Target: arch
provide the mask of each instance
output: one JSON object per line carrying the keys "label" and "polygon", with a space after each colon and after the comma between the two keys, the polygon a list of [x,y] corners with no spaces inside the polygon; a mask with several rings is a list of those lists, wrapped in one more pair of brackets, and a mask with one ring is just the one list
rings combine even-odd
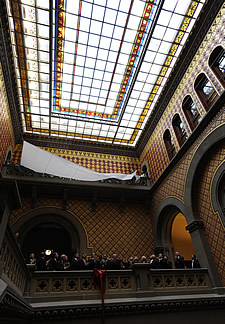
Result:
{"label": "arch", "polygon": [[149,170],[147,161],[143,161],[141,165],[141,171],[144,173],[149,177]]}
{"label": "arch", "polygon": [[189,231],[186,230],[187,226],[188,225],[185,217],[182,213],[178,213],[175,217],[172,224],[171,231],[171,242],[173,246],[174,250],[174,252],[177,251],[181,253],[181,254],[184,258],[186,266],[189,268],[191,267],[190,261],[193,254],[196,254]]}
{"label": "arch", "polygon": [[163,136],[164,143],[167,151],[168,156],[170,160],[173,158],[176,153],[174,144],[169,130],[168,128],[164,133]]}
{"label": "arch", "polygon": [[193,244],[196,252],[200,260],[200,264],[208,269],[209,275],[211,279],[211,282],[214,287],[220,287],[222,286],[220,277],[219,277],[217,269],[204,231],[203,226],[198,226],[201,225],[201,221],[194,204],[195,184],[197,177],[197,173],[200,166],[203,160],[207,153],[215,144],[224,139],[225,135],[225,125],[221,125],[209,134],[203,141],[198,148],[194,155],[188,170],[186,178],[184,200],[185,210],[184,208],[184,213],[186,217],[192,238]]}
{"label": "arch", "polygon": [[11,162],[12,158],[12,147],[10,146],[7,151],[7,153],[5,159],[4,164],[9,164]]}
{"label": "arch", "polygon": [[212,106],[218,98],[219,96],[218,94],[209,80],[204,73],[200,73],[202,74],[199,74],[194,83],[194,88],[202,104],[206,111],[208,111]]}
{"label": "arch", "polygon": [[217,46],[212,52],[209,58],[209,59],[208,63],[213,72],[224,88],[225,86],[225,51],[223,47],[221,46]]}
{"label": "arch", "polygon": [[185,141],[186,141],[187,137],[186,131],[182,122],[179,114],[175,114],[172,120],[172,124],[177,140],[179,144],[179,146],[182,146]]}
{"label": "arch", "polygon": [[201,121],[201,117],[199,113],[195,104],[190,95],[187,95],[184,99],[182,105],[182,109],[190,127],[192,131],[195,129],[200,122]]}
{"label": "arch", "polygon": [[92,251],[92,247],[89,247],[87,234],[82,224],[76,216],[67,211],[54,207],[45,207],[43,208],[38,208],[28,212],[20,218],[12,225],[12,229],[15,233],[20,232],[20,241],[21,246],[26,236],[32,228],[42,223],[52,223],[59,224],[64,227],[69,234],[71,241],[71,245],[72,250],[75,250],[77,245],[76,238],[74,234],[78,233],[79,239],[80,253],[84,252],[88,255],[91,255]]}
{"label": "arch", "polygon": [[192,195],[194,184],[194,179],[196,178],[196,174],[199,166],[202,160],[207,153],[210,148],[214,145],[221,140],[225,138],[225,125],[221,125],[209,134],[203,141],[198,148],[192,160],[187,173],[185,187],[185,191],[184,198],[186,209],[185,207],[185,212],[188,218],[188,223],[192,222],[199,219],[198,215],[194,209],[193,200],[193,195]]}
{"label": "arch", "polygon": [[[183,214],[188,224],[189,224],[191,218],[193,221],[193,215],[192,218],[188,215],[188,210],[185,204],[175,198],[171,197],[164,200],[160,205],[157,211],[155,219],[154,230],[155,246],[155,250],[161,252],[165,249],[165,252],[172,261],[174,257],[173,247],[171,243],[171,228],[175,217],[179,212]],[[215,289],[222,287],[221,281],[211,253],[208,244],[203,228],[198,224],[194,224],[192,227],[193,231],[189,229],[191,225],[188,225],[186,229],[188,229],[191,236],[192,241],[194,249],[199,257],[200,262],[201,266],[207,268],[209,275],[212,287],[215,287]],[[196,225],[197,230],[194,229],[195,225]]]}
{"label": "arch", "polygon": [[[141,179],[145,180],[143,182],[143,184],[147,184],[148,187],[151,183],[149,169],[147,161],[143,161],[141,165],[141,174],[144,175],[144,178]],[[140,182],[142,182],[141,180]]]}
{"label": "arch", "polygon": [[170,229],[172,225],[172,223],[177,213],[182,213],[184,216],[184,206],[182,202],[176,198],[170,197],[169,197],[162,202],[157,210],[157,212],[155,218],[154,228],[155,238],[155,247],[162,247],[166,245],[169,241],[171,241],[170,233]]}
{"label": "arch", "polygon": [[215,212],[216,210],[219,214],[224,227],[225,225],[225,162],[221,164],[221,165],[214,176],[212,183],[211,192],[211,193],[212,204]]}
{"label": "arch", "polygon": [[[171,197],[164,200],[160,205],[158,209],[156,214],[154,227],[155,239],[155,253],[163,252],[173,263],[174,261],[174,256],[175,252],[174,250],[175,246],[174,245],[174,241],[172,236],[172,232],[175,220],[178,215],[182,215],[185,219],[187,221],[185,214],[184,215],[185,207],[181,201],[174,197]],[[191,239],[187,242],[190,249],[190,255],[192,254],[194,249],[192,244]],[[188,264],[188,259],[186,259],[186,263]],[[185,226],[184,228],[183,230],[185,230]],[[187,232],[187,236],[189,235]]]}
{"label": "arch", "polygon": [[53,252],[57,252],[59,255],[66,254],[70,258],[76,253],[80,250],[79,247],[79,236],[77,232],[73,230],[73,237],[75,237],[74,241],[76,241],[76,245],[72,249],[71,235],[65,227],[55,220],[54,222],[42,222],[38,224],[31,228],[25,236],[23,242],[21,246],[21,250],[25,258],[28,260],[30,253],[34,253],[36,257],[40,256],[40,253],[44,251],[49,250]]}

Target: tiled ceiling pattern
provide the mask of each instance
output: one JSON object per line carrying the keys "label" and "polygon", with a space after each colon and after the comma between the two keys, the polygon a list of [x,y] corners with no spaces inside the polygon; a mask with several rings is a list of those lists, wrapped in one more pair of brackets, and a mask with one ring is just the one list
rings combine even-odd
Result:
{"label": "tiled ceiling pattern", "polygon": [[13,52],[15,64],[23,129],[25,133],[43,134],[49,136],[64,137],[118,145],[135,146],[141,134],[182,48],[200,12],[205,0],[196,1],[186,0],[154,0],[150,1],[136,0],[56,0],[52,1],[40,0],[6,0],[7,4]]}

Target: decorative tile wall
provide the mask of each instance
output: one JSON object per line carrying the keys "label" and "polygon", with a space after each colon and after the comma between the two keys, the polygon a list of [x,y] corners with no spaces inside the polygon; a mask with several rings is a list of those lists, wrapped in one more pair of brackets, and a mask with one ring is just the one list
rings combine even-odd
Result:
{"label": "decorative tile wall", "polygon": [[[225,5],[224,5],[203,41],[186,72],[161,118],[140,157],[140,165],[144,160],[148,163],[151,182],[154,183],[168,164],[169,160],[166,149],[164,144],[163,135],[167,128],[170,132],[177,152],[179,149],[179,145],[172,126],[172,121],[173,117],[177,112],[180,116],[181,120],[184,125],[187,135],[191,135],[191,130],[188,124],[185,116],[182,110],[182,102],[187,95],[190,95],[195,103],[198,110],[202,118],[206,114],[205,110],[197,96],[194,87],[194,83],[197,77],[200,73],[204,72],[215,88],[217,92],[221,95],[224,89],[213,73],[208,64],[209,57],[215,47],[221,44],[225,49],[225,40],[224,36],[225,32],[225,22],[224,18],[225,14]],[[163,91],[161,95],[163,96]]]}
{"label": "decorative tile wall", "polygon": [[[120,213],[118,204],[110,202],[97,202],[97,208],[96,212],[92,212],[91,207],[91,203],[86,201],[75,201],[69,200],[67,211],[71,213],[81,221],[87,233],[89,245],[96,253],[106,253],[110,255],[115,252],[119,257],[141,256],[145,254],[148,259],[153,252],[153,233],[151,220],[144,207],[135,203],[125,206],[123,213]],[[11,225],[12,225],[27,212],[31,211],[30,201],[26,199],[22,201],[23,206],[22,209],[14,210],[11,217]],[[48,199],[38,199],[36,208],[49,207],[56,207],[61,208],[62,203],[60,200]]]}
{"label": "decorative tile wall", "polygon": [[11,119],[8,104],[7,95],[5,87],[4,79],[2,69],[1,62],[0,65],[0,168],[1,168],[5,160],[8,149],[11,146],[13,150],[15,144],[14,143],[14,137]]}
{"label": "decorative tile wall", "polygon": [[[225,151],[225,144],[221,145],[221,142],[220,145],[216,146],[210,154],[207,153],[207,158],[203,165],[200,166],[201,174],[198,172],[197,176],[199,177],[197,182],[199,185],[198,194],[195,198],[198,203],[198,214],[203,221],[205,226],[205,231],[212,254],[220,275],[225,286],[225,231],[218,214],[214,212],[211,204],[210,189],[211,182],[218,166],[224,161]],[[184,192],[187,173],[191,162],[195,153],[199,146],[215,128],[225,123],[225,105],[204,131],[196,140],[178,164],[153,194],[150,213],[152,215],[156,215],[157,210],[165,198],[174,197],[180,200],[184,203]]]}
{"label": "decorative tile wall", "polygon": [[219,272],[224,282],[225,282],[225,235],[224,226],[222,222],[218,213],[215,213],[211,202],[211,184],[218,167],[224,161],[225,151],[225,143],[219,143],[219,145],[216,145],[207,155],[206,159],[202,165],[201,165],[198,184],[199,184],[196,199],[198,211],[203,222],[204,220],[205,230],[211,250]]}
{"label": "decorative tile wall", "polygon": [[[110,172],[127,174],[132,173],[136,170],[138,170],[139,164],[139,159],[130,157],[115,155],[103,154],[81,151],[69,150],[52,148],[40,147],[49,152],[57,155],[70,161],[80,165],[87,168],[91,169],[97,172],[106,173],[110,173]],[[14,150],[13,159],[14,163],[20,163],[21,156],[22,150],[22,145],[17,145]]]}
{"label": "decorative tile wall", "polygon": [[[192,62],[161,119],[153,135],[150,139],[141,156],[140,161],[148,160],[149,164],[149,168],[152,182],[156,180],[169,162],[163,140],[163,133],[168,127],[172,135],[177,151],[179,148],[172,126],[172,118],[175,113],[179,113],[188,134],[190,134],[190,129],[181,110],[183,98],[190,93],[202,117],[204,117],[205,112],[193,88],[193,83],[199,73],[204,72],[210,80],[219,94],[221,95],[224,90],[209,67],[208,66],[208,60],[211,53],[216,46],[221,45],[225,48],[225,41],[224,37],[225,31],[225,5],[220,12]],[[225,144],[217,146],[210,154],[207,154],[207,159],[201,167],[201,174],[196,175],[200,178],[196,181],[199,185],[196,198],[195,198],[198,203],[198,214],[204,223],[206,236],[216,265],[224,286],[225,284],[225,231],[218,214],[214,212],[211,202],[210,191],[210,185],[218,166],[224,161],[225,151]],[[163,200],[169,197],[174,197],[184,202],[184,192],[187,173],[191,162],[198,147],[207,137],[212,132],[218,127],[225,123],[225,106],[224,106],[193,144],[180,161],[154,193],[151,205],[150,213],[153,218]]]}
{"label": "decorative tile wall", "polygon": [[[174,197],[184,202],[184,191],[187,173],[191,162],[196,151],[205,138],[218,126],[225,123],[224,107],[196,140],[180,161],[154,193],[152,198],[150,216],[146,215],[142,207],[134,204],[127,206],[124,213],[120,214],[116,205],[109,203],[98,203],[97,212],[93,213],[90,206],[87,202],[75,201],[69,201],[68,210],[79,218],[83,224],[88,234],[89,243],[97,253],[102,252],[110,253],[115,252],[121,256],[140,255],[145,254],[149,256],[153,249],[153,226],[151,221],[163,200],[169,197]],[[153,184],[166,167],[169,161],[163,140],[163,135],[166,129],[170,130],[177,151],[179,147],[172,126],[172,118],[178,112],[189,136],[191,132],[181,108],[183,100],[187,95],[191,95],[201,116],[204,117],[205,111],[196,94],[193,87],[194,81],[201,72],[205,73],[220,95],[224,90],[208,66],[208,59],[213,49],[218,45],[225,46],[224,36],[225,32],[225,6],[220,12],[189,67],[173,96],[168,106],[140,157],[140,164],[138,159],[108,155],[104,155],[85,152],[56,150],[52,148],[48,150],[81,165],[99,172],[113,172],[130,173],[138,168],[143,161],[147,161],[151,180]],[[201,169],[197,194],[198,206],[198,214],[204,223],[206,236],[208,240],[214,260],[224,284],[225,284],[225,273],[224,269],[225,257],[225,232],[219,217],[212,209],[210,195],[210,185],[217,166],[224,160],[225,152],[225,145],[222,145],[209,154]],[[12,224],[26,212],[30,210],[29,201],[24,201],[22,209],[13,212],[11,220]],[[38,200],[38,207],[51,206],[61,207],[61,202],[54,200]],[[21,147],[17,146],[14,152],[14,161],[20,161]]]}

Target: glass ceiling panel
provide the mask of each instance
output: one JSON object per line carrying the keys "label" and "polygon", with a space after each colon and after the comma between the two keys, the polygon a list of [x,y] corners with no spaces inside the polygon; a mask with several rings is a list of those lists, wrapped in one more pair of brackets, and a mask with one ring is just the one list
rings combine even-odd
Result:
{"label": "glass ceiling panel", "polygon": [[78,1],[70,0],[6,0],[8,9],[9,22],[14,56],[24,132],[79,139],[90,140],[98,142],[131,146],[135,146],[154,107],[181,50],[200,12],[205,0],[165,0],[162,5],[162,0],[151,0],[147,1],[139,0],[83,0]]}

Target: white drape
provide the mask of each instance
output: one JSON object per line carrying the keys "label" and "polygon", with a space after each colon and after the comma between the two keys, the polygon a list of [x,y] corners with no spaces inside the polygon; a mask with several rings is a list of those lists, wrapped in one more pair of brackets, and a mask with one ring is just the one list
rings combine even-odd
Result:
{"label": "white drape", "polygon": [[115,178],[121,180],[127,180],[131,179],[136,175],[136,171],[131,174],[109,173],[99,173],[69,161],[56,155],[46,151],[31,144],[25,141],[24,140],[21,161],[21,165],[30,169],[36,172],[48,174],[61,177],[84,181],[97,181],[111,178]]}

